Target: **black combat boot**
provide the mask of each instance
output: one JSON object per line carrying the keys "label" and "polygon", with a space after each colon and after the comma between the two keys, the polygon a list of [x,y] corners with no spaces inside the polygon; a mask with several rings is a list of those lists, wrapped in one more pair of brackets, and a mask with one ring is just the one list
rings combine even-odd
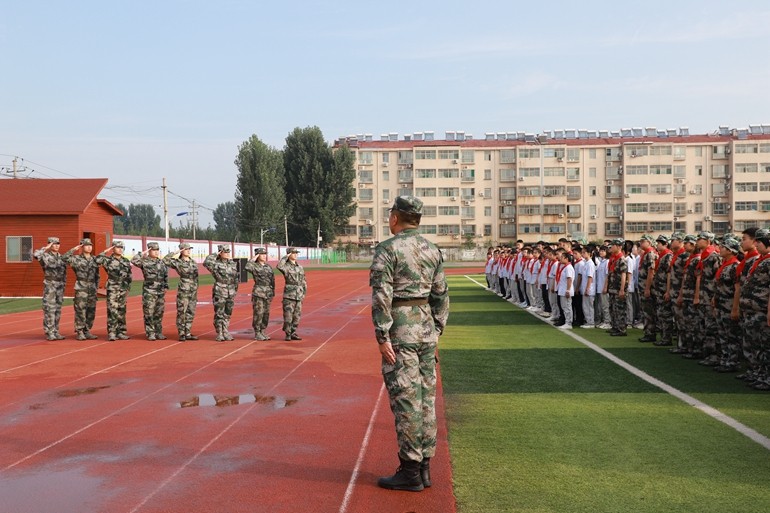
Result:
{"label": "black combat boot", "polygon": [[420,476],[424,487],[428,488],[432,486],[430,475],[430,458],[423,458],[420,464]]}
{"label": "black combat boot", "polygon": [[377,485],[385,489],[412,491],[422,491],[424,488],[420,475],[420,462],[403,460],[399,458],[401,463],[396,472],[393,476],[380,478]]}

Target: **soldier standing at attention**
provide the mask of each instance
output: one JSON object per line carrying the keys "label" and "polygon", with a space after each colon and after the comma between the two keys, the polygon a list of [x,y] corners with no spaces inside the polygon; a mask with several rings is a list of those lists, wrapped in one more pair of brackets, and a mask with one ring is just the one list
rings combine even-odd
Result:
{"label": "soldier standing at attention", "polygon": [[229,332],[229,325],[234,305],[234,299],[239,285],[237,264],[231,257],[230,247],[226,245],[218,245],[218,252],[207,256],[202,265],[211,273],[215,281],[212,297],[215,312],[214,319],[214,326],[217,332],[216,341],[230,341],[234,339]]}
{"label": "soldier standing at attention", "polygon": [[390,210],[389,227],[394,236],[376,246],[370,271],[370,284],[372,288],[372,317],[382,362],[383,379],[389,395],[391,409],[394,413],[399,452],[400,465],[394,476],[379,478],[378,485],[387,489],[419,491],[431,485],[429,463],[436,450],[436,420],[435,405],[436,383],[436,352],[438,340],[446,324],[449,313],[449,299],[447,285],[443,270],[443,258],[437,247],[418,234],[423,205],[420,199],[410,196],[398,196]]}
{"label": "soldier standing at attention", "polygon": [[142,298],[144,321],[146,336],[148,341],[163,340],[167,338],[162,333],[162,323],[165,305],[165,293],[168,288],[168,269],[165,263],[159,257],[159,246],[157,242],[148,242],[146,251],[133,257],[131,263],[142,270],[144,276]]}
{"label": "soldier standing at attention", "polygon": [[108,279],[106,286],[107,298],[107,328],[109,341],[122,340],[128,340],[129,338],[126,333],[126,303],[132,280],[131,267],[130,261],[123,256],[124,246],[123,241],[114,241],[113,245],[96,257],[97,264],[103,267],[107,273]]}
{"label": "soldier standing at attention", "polygon": [[731,313],[731,318],[735,321],[739,321],[742,331],[742,336],[741,340],[743,356],[747,363],[748,370],[736,375],[736,379],[744,380],[751,377],[756,366],[756,360],[749,347],[750,335],[746,328],[747,325],[743,317],[739,307],[742,286],[748,276],[748,272],[759,255],[756,246],[755,236],[758,229],[757,227],[750,227],[742,232],[741,239],[741,247],[744,258],[738,265],[736,269],[737,281],[736,279],[733,307]]}
{"label": "soldier standing at attention", "polygon": [[684,271],[679,296],[677,301],[682,309],[684,322],[680,334],[683,340],[683,346],[682,357],[689,359],[699,358],[702,354],[696,338],[696,333],[701,332],[698,329],[698,315],[694,301],[695,296],[696,274],[697,266],[700,261],[700,257],[701,253],[696,249],[696,236],[687,234],[684,239],[685,250],[689,255],[684,265]]}
{"label": "soldier standing at attention", "polygon": [[[90,332],[94,323],[97,299],[97,292],[99,277],[99,266],[93,254],[93,244],[89,238],[83,238],[79,245],[72,248],[62,256],[63,260],[72,268],[76,275],[75,294],[73,302],[75,316],[74,321],[77,340],[92,340],[98,338]],[[79,250],[79,255],[74,253]]]}
{"label": "soldier standing at attention", "polygon": [[770,391],[770,305],[768,300],[770,295],[770,253],[770,229],[758,229],[755,234],[755,242],[759,255],[748,270],[746,279],[741,288],[740,305],[740,313],[745,324],[748,341],[748,349],[752,354],[752,359],[757,363],[746,378],[747,385],[757,390]]}
{"label": "soldier standing at attention", "polygon": [[673,335],[673,312],[671,306],[671,302],[667,300],[666,293],[668,286],[670,273],[673,261],[673,253],[669,247],[669,238],[665,235],[660,235],[656,240],[658,257],[655,262],[651,292],[655,302],[657,330],[661,333],[661,340],[653,343],[657,346],[671,346]]}
{"label": "soldier standing at attention", "polygon": [[307,285],[304,270],[297,262],[297,254],[300,252],[295,248],[291,247],[287,249],[287,255],[282,258],[276,268],[284,275],[285,281],[285,285],[282,304],[283,308],[283,319],[284,317],[283,330],[285,333],[285,340],[303,340],[296,333],[301,317],[302,301],[307,293]]}
{"label": "soldier standing at attention", "polygon": [[703,231],[698,234],[696,244],[697,250],[701,252],[701,257],[696,269],[696,290],[694,301],[699,318],[698,331],[696,335],[702,344],[702,354],[705,358],[698,362],[701,365],[713,367],[719,365],[719,358],[717,350],[717,342],[718,326],[712,305],[716,284],[715,277],[721,262],[718,250],[713,244],[714,233]]}
{"label": "soldier standing at attention", "polygon": [[678,301],[679,295],[682,285],[684,277],[686,263],[689,257],[689,252],[686,251],[684,242],[685,234],[681,232],[674,232],[671,237],[671,241],[670,245],[673,252],[673,256],[666,289],[664,296],[664,302],[670,303],[674,318],[673,327],[673,343],[674,347],[668,350],[674,354],[683,354],[686,350],[683,343],[684,339],[685,325],[682,305]]}
{"label": "soldier standing at attention", "polygon": [[66,264],[59,252],[60,246],[60,241],[58,237],[48,237],[48,245],[35,251],[33,255],[40,264],[44,273],[44,287],[42,300],[43,324],[46,339],[50,341],[57,340],[62,340],[66,338],[60,334],[59,327],[63,297],[66,281]]}
{"label": "soldier standing at attention", "polygon": [[627,304],[626,295],[629,277],[629,273],[627,261],[624,255],[623,249],[625,242],[622,238],[618,238],[611,241],[610,250],[610,257],[608,263],[608,272],[607,281],[605,285],[605,291],[608,295],[609,299],[611,326],[612,326],[608,333],[612,336],[627,336]]}
{"label": "soldier standing at attention", "polygon": [[179,336],[179,341],[198,340],[197,336],[193,335],[191,331],[197,304],[198,280],[199,273],[197,263],[190,256],[192,246],[188,243],[179,243],[179,251],[175,253],[170,253],[163,258],[163,262],[169,267],[175,270],[179,276],[176,300],[177,311],[176,324]]}
{"label": "soldier standing at attention", "polygon": [[264,331],[268,325],[270,310],[270,304],[275,294],[275,279],[273,269],[267,262],[267,252],[265,248],[256,248],[254,256],[246,265],[246,270],[251,273],[254,279],[254,284],[252,292],[253,318],[253,327],[255,334],[254,339],[259,341],[270,340],[270,338]]}
{"label": "soldier standing at attention", "polygon": [[737,280],[736,270],[739,262],[736,255],[740,252],[740,241],[731,236],[726,235],[719,246],[722,259],[722,263],[716,273],[715,280],[716,284],[715,293],[712,303],[716,313],[716,318],[719,331],[719,337],[717,345],[719,360],[719,365],[713,369],[718,372],[733,372],[737,371],[741,353],[741,342],[742,334],[740,324],[731,318],[735,288]]}
{"label": "soldier standing at attention", "polygon": [[638,340],[641,342],[656,342],[657,338],[657,327],[656,304],[655,298],[652,287],[656,263],[658,256],[652,246],[655,239],[650,235],[644,235],[640,241],[640,246],[641,254],[639,258],[638,281],[640,301],[644,326],[644,335]]}

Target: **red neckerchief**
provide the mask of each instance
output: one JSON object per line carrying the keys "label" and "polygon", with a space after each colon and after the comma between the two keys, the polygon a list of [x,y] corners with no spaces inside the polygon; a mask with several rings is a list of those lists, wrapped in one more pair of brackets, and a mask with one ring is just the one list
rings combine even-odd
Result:
{"label": "red neckerchief", "polygon": [[710,245],[705,248],[701,254],[701,258],[696,268],[698,270],[702,270],[705,261],[712,253],[716,252],[716,247],[712,245]]}
{"label": "red neckerchief", "polygon": [[573,265],[578,263],[582,261],[582,256],[578,255],[575,259]]}
{"label": "red neckerchief", "polygon": [[685,252],[685,248],[684,247],[680,247],[675,253],[674,251],[674,255],[672,260],[675,261],[681,254]]}
{"label": "red neckerchief", "polygon": [[685,263],[685,270],[688,268],[691,262],[695,257],[699,257],[700,253],[695,252],[697,251],[693,251],[688,257]]}
{"label": "red neckerchief", "polygon": [[658,268],[661,261],[666,255],[671,254],[673,254],[671,250],[667,248],[665,248],[659,253],[659,257],[656,261],[654,268],[656,272]]}
{"label": "red neckerchief", "polygon": [[756,249],[751,249],[749,252],[745,253],[744,258],[738,265],[736,269],[736,276],[742,276],[743,271],[745,267],[747,261],[760,255]]}
{"label": "red neckerchief", "polygon": [[623,254],[622,251],[615,254],[611,255],[608,263],[608,268],[609,272],[614,272],[615,266],[616,268],[617,263],[622,257]]}
{"label": "red neckerchief", "polygon": [[557,268],[556,277],[555,281],[558,286],[562,272],[569,264],[559,264],[559,268]]}
{"label": "red neckerchief", "polygon": [[546,276],[547,278],[549,268],[545,259],[541,259],[541,264],[540,268],[539,275],[542,275],[545,270],[546,272]]}
{"label": "red neckerchief", "polygon": [[723,270],[728,266],[736,262],[737,262],[737,257],[734,255],[721,264],[716,273],[716,281],[718,281],[721,275]]}
{"label": "red neckerchief", "polygon": [[553,266],[556,262],[556,260],[551,260],[550,258],[548,263],[547,270],[547,274],[550,275],[550,272]]}
{"label": "red neckerchief", "polygon": [[648,248],[641,250],[644,252],[644,256],[646,256],[646,254],[652,251],[654,251],[652,247],[648,247]]}
{"label": "red neckerchief", "polygon": [[751,276],[759,264],[760,263],[765,260],[769,258],[770,258],[770,253],[766,253],[768,254],[763,255],[756,259],[749,271],[749,276]]}

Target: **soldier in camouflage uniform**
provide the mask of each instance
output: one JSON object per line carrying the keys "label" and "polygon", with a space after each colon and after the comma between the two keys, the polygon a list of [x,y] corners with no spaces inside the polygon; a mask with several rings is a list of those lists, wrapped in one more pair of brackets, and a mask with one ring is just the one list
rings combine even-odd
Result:
{"label": "soldier in camouflage uniform", "polygon": [[236,262],[231,257],[230,247],[226,245],[218,245],[218,252],[207,256],[202,265],[211,273],[215,281],[212,296],[214,307],[214,326],[217,332],[216,341],[234,340],[229,331],[229,325],[239,284],[239,275]]}
{"label": "soldier in camouflage uniform", "polygon": [[254,340],[270,340],[270,338],[264,331],[268,325],[270,310],[270,304],[275,294],[275,279],[273,269],[267,262],[267,252],[265,248],[256,248],[254,257],[246,265],[246,270],[251,273],[254,279],[254,284],[252,292],[253,318],[253,327],[255,334]]}
{"label": "soldier in camouflage uniform", "polygon": [[611,336],[627,336],[627,309],[626,294],[628,286],[628,265],[624,257],[623,248],[625,241],[620,238],[611,240],[610,251],[610,256],[608,264],[608,274],[604,292],[608,294],[610,311],[610,321],[611,327],[608,331]]}
{"label": "soldier in camouflage uniform", "polygon": [[661,339],[653,343],[657,346],[671,346],[673,334],[673,312],[671,307],[671,303],[666,296],[669,281],[669,277],[673,261],[673,254],[669,247],[669,238],[664,235],[660,235],[656,240],[658,257],[655,264],[652,286],[652,295],[654,299],[656,307],[656,314],[657,330],[661,335]]}
{"label": "soldier in camouflage uniform", "polygon": [[188,243],[179,243],[179,251],[165,256],[163,260],[167,267],[174,269],[180,277],[177,289],[176,304],[177,309],[176,324],[179,336],[179,341],[198,340],[198,337],[192,334],[192,326],[196,310],[197,303],[198,281],[199,272],[197,263],[190,256],[192,246]]}
{"label": "soldier in camouflage uniform", "polygon": [[719,365],[719,358],[717,350],[717,340],[718,328],[714,310],[712,304],[716,286],[715,276],[721,262],[718,250],[713,244],[714,234],[710,232],[704,231],[697,234],[696,249],[701,252],[700,261],[696,269],[696,292],[694,298],[694,302],[698,316],[698,329],[695,334],[696,340],[702,344],[701,352],[704,357],[698,364],[713,367]]}
{"label": "soldier in camouflage uniform", "polygon": [[680,293],[677,302],[682,309],[683,323],[680,335],[682,338],[682,357],[690,359],[698,358],[702,355],[700,344],[695,338],[698,331],[698,315],[694,303],[697,267],[700,260],[700,252],[696,251],[695,243],[697,238],[693,235],[687,235],[684,239],[685,248],[689,255],[685,263]]}
{"label": "soldier in camouflage uniform", "polygon": [[679,296],[685,273],[685,265],[689,257],[689,252],[686,250],[684,242],[685,234],[681,232],[674,232],[671,238],[671,248],[673,252],[673,257],[671,269],[669,273],[667,289],[663,299],[670,303],[674,318],[673,329],[672,333],[675,347],[669,350],[672,354],[682,354],[686,352],[684,345],[684,337],[685,323],[682,304],[678,302]]}
{"label": "soldier in camouflage uniform", "polygon": [[124,246],[123,241],[114,241],[112,246],[96,256],[97,264],[104,268],[108,276],[106,287],[107,299],[107,328],[109,341],[122,340],[128,340],[129,338],[126,333],[126,305],[132,279],[130,260],[123,256]]}
{"label": "soldier in camouflage uniform", "polygon": [[759,256],[756,246],[755,236],[758,229],[757,227],[749,227],[742,232],[741,237],[741,249],[743,253],[743,259],[738,265],[736,269],[736,277],[735,292],[731,317],[733,320],[738,321],[742,331],[741,343],[743,356],[747,363],[747,367],[746,371],[736,375],[736,379],[747,380],[753,380],[757,366],[756,357],[751,351],[750,343],[751,335],[746,329],[747,325],[740,309],[740,302],[742,287],[748,277],[748,273]]}
{"label": "soldier in camouflage uniform", "polygon": [[[74,321],[77,340],[90,340],[98,338],[90,332],[94,323],[97,300],[97,292],[99,277],[99,266],[93,254],[93,244],[89,238],[83,238],[79,244],[68,251],[62,256],[63,260],[72,268],[76,275],[75,292],[73,303],[75,316]],[[80,251],[79,255],[74,253]]]}
{"label": "soldier in camouflage uniform", "polygon": [[60,245],[59,237],[48,237],[48,245],[33,252],[34,257],[40,264],[44,273],[44,285],[42,301],[43,321],[44,332],[47,340],[61,340],[66,338],[60,334],[59,329],[64,290],[66,283],[66,264],[59,252]]}
{"label": "soldier in camouflage uniform", "polygon": [[759,255],[748,270],[746,280],[741,288],[740,305],[740,312],[745,326],[748,339],[748,349],[752,354],[756,363],[754,371],[747,379],[747,384],[758,390],[770,391],[770,306],[768,302],[770,294],[770,229],[761,229],[756,231],[755,242]]}
{"label": "soldier in camouflage uniform", "polygon": [[144,277],[142,295],[143,314],[146,336],[148,341],[163,340],[167,338],[162,332],[162,323],[165,307],[165,294],[168,287],[168,268],[159,255],[159,244],[155,242],[148,242],[146,251],[133,257],[130,263],[141,269]]}
{"label": "soldier in camouflage uniform", "polygon": [[448,287],[444,276],[442,255],[436,246],[418,234],[423,205],[420,199],[409,196],[399,196],[390,211],[389,226],[394,236],[376,247],[370,270],[370,284],[372,288],[372,316],[376,338],[382,358],[382,370],[384,382],[389,394],[391,408],[394,414],[399,451],[398,455],[401,465],[393,476],[379,479],[378,486],[390,489],[418,491],[431,485],[429,460],[434,456],[436,447],[436,422],[435,405],[436,383],[436,351],[438,340],[446,324],[449,313]]}
{"label": "soldier in camouflage uniform", "polygon": [[285,285],[282,304],[283,310],[283,330],[285,333],[285,340],[303,340],[297,335],[296,331],[301,318],[302,301],[306,295],[307,287],[304,270],[296,261],[299,251],[295,248],[287,248],[287,255],[282,258],[276,268],[284,275],[285,281]]}
{"label": "soldier in camouflage uniform", "polygon": [[720,245],[722,263],[717,271],[715,279],[716,283],[715,295],[713,301],[719,333],[717,345],[719,352],[719,365],[714,368],[718,372],[732,372],[737,371],[741,352],[741,340],[742,334],[740,324],[731,318],[737,274],[738,260],[736,256],[740,250],[740,243],[735,237],[725,236]]}
{"label": "soldier in camouflage uniform", "polygon": [[644,335],[638,340],[641,342],[656,342],[657,338],[657,306],[656,297],[653,292],[653,282],[658,255],[651,245],[656,241],[651,235],[644,235],[640,242],[641,254],[639,260],[638,285],[639,289],[637,292],[640,297],[644,326]]}

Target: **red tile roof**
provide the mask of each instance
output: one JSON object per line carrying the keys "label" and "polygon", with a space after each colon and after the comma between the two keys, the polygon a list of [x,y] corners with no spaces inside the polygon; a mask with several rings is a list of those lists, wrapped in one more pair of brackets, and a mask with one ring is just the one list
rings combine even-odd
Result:
{"label": "red tile roof", "polygon": [[65,215],[74,215],[83,213],[92,202],[97,201],[109,209],[114,210],[115,215],[123,215],[120,211],[106,200],[96,198],[107,183],[107,179],[99,178],[97,179],[0,179],[0,215],[50,215],[54,214]]}

